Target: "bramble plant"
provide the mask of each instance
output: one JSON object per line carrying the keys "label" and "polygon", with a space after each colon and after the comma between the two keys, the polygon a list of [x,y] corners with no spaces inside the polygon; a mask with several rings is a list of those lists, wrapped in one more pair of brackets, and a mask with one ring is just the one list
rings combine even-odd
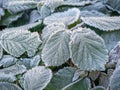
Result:
{"label": "bramble plant", "polygon": [[0,54],[0,90],[120,90],[120,36],[120,0],[0,0]]}

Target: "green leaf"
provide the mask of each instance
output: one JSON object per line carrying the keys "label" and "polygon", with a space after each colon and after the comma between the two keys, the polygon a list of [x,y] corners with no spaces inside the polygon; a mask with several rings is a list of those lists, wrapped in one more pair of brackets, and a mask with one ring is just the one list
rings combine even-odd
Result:
{"label": "green leaf", "polygon": [[113,11],[115,11],[119,13],[120,13],[120,0],[105,0],[105,4],[107,7]]}
{"label": "green leaf", "polygon": [[104,40],[93,31],[89,29],[85,28],[81,28],[74,30],[71,37],[71,41],[70,45],[71,51],[71,57],[74,64],[78,66],[81,70],[89,70],[87,71],[96,70],[105,70],[105,65],[108,60],[108,52],[105,46]]}
{"label": "green leaf", "polygon": [[[14,75],[10,74],[0,73],[0,82],[13,82],[17,79],[16,78]],[[1,89],[0,88],[0,90],[1,90]]]}
{"label": "green leaf", "polygon": [[41,66],[33,68],[25,73],[23,77],[24,79],[24,90],[43,90],[47,85],[50,81],[52,77],[52,73],[50,69],[44,67],[44,66]]}
{"label": "green leaf", "polygon": [[45,89],[46,90],[60,90],[67,85],[71,83],[72,83],[72,81],[74,74],[76,70],[75,68],[71,67],[66,67],[62,69],[61,69],[53,75],[53,79],[52,77],[51,81]]}
{"label": "green leaf", "polygon": [[116,68],[114,72],[113,73],[113,74],[110,78],[110,90],[119,90],[120,88],[120,80],[119,82],[120,78],[120,67],[119,67],[117,68]]}
{"label": "green leaf", "polygon": [[57,66],[61,65],[67,61],[70,57],[69,45],[71,32],[70,31],[65,29],[61,29],[61,30],[55,32],[51,34],[51,35],[47,41],[44,47],[43,46],[42,55],[42,59],[45,63],[46,66]]}
{"label": "green leaf", "polygon": [[91,88],[90,84],[90,80],[87,78],[83,79],[82,80],[80,79],[79,79],[76,81],[68,85],[61,90],[90,90],[90,86]]}
{"label": "green leaf", "polygon": [[120,17],[118,16],[110,17],[104,16],[106,17],[81,17],[82,21],[86,24],[93,27],[97,28],[104,31],[112,31],[120,29]]}
{"label": "green leaf", "polygon": [[0,73],[10,74],[15,75],[21,74],[25,72],[26,71],[26,67],[24,65],[20,65],[16,64],[7,68],[1,69],[0,68]]}
{"label": "green leaf", "polygon": [[36,7],[37,7],[37,2],[36,2],[32,0],[25,0],[27,1],[23,0],[20,1],[18,0],[14,1],[12,1],[8,3],[8,7],[7,8],[9,12],[13,13],[17,13],[25,10],[32,9]]}
{"label": "green leaf", "polygon": [[0,90],[22,90],[20,87],[15,84],[10,83],[6,82],[0,82]]}
{"label": "green leaf", "polygon": [[101,36],[104,40],[107,48],[109,51],[113,49],[114,47],[120,40],[119,37],[120,39],[120,31],[119,30],[117,31],[103,32],[101,35]]}
{"label": "green leaf", "polygon": [[1,66],[4,67],[8,67],[16,63],[17,61],[18,60],[14,57],[9,55],[4,55],[2,59],[0,61],[0,68]]}
{"label": "green leaf", "polygon": [[107,90],[102,86],[97,86],[91,89],[92,90]]}
{"label": "green leaf", "polygon": [[58,23],[64,23],[65,25],[69,25],[74,23],[75,22],[79,19],[80,13],[79,9],[75,8],[71,8],[73,9],[69,9],[68,11],[60,12],[52,14],[44,19],[44,24]]}
{"label": "green leaf", "polygon": [[31,56],[35,55],[36,52],[38,47],[41,43],[41,41],[37,32],[32,33],[26,30],[17,30],[19,31],[15,30],[11,30],[13,31],[7,31],[2,34],[1,38],[1,42],[2,46],[5,50],[6,51],[10,54],[16,57],[20,57],[20,55],[22,55],[26,50],[28,54],[28,56],[32,57]]}

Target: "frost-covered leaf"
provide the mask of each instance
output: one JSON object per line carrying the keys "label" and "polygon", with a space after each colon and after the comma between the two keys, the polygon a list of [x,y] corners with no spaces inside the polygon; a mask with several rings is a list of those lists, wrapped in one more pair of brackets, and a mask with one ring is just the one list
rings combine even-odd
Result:
{"label": "frost-covered leaf", "polygon": [[119,37],[120,39],[120,31],[118,29],[118,31],[104,32],[105,33],[101,34],[101,36],[104,40],[107,48],[109,50],[113,49],[114,47],[118,42],[119,41],[120,41]]}
{"label": "frost-covered leaf", "polygon": [[17,0],[16,1],[12,1],[8,3],[8,7],[6,8],[10,11],[9,12],[13,13],[17,13],[25,10],[32,9],[36,7],[37,7],[37,3],[35,1],[31,0],[20,0],[22,1]]}
{"label": "frost-covered leaf", "polygon": [[10,83],[6,82],[0,82],[0,90],[22,90],[20,87],[15,84]]}
{"label": "frost-covered leaf", "polygon": [[91,89],[92,90],[107,90],[102,86],[97,86]]}
{"label": "frost-covered leaf", "polygon": [[59,30],[53,33],[52,34],[47,41],[44,47],[43,46],[42,55],[42,59],[45,63],[46,66],[57,66],[61,65],[67,61],[70,57],[69,45],[71,32],[70,31],[65,29],[60,29],[62,30]]}
{"label": "frost-covered leaf", "polygon": [[25,73],[23,77],[24,79],[24,89],[27,90],[43,90],[47,85],[50,81],[52,77],[52,73],[50,69],[48,69],[43,66],[41,66],[33,68]]}
{"label": "frost-covered leaf", "polygon": [[53,33],[61,29],[65,29],[65,25],[61,23],[60,25],[60,23],[58,24],[52,23],[54,24],[47,25],[42,31],[41,37],[42,37],[43,42],[43,46],[44,46],[46,42],[52,33]]}
{"label": "frost-covered leaf", "polygon": [[3,15],[5,14],[3,8],[0,8],[0,19],[1,21],[1,16],[5,16]]}
{"label": "frost-covered leaf", "polygon": [[24,65],[20,65],[16,64],[7,68],[1,69],[0,68],[0,73],[10,74],[15,75],[21,74],[25,72],[26,71],[26,67]]}
{"label": "frost-covered leaf", "polygon": [[29,23],[33,23],[39,20],[40,18],[41,20],[41,17],[37,10],[33,10],[30,14],[30,18]]}
{"label": "frost-covered leaf", "polygon": [[38,66],[38,65],[40,61],[41,60],[39,55],[37,55],[31,58],[24,58],[20,59],[17,63],[21,65],[23,65],[28,69],[32,68],[36,66]]}
{"label": "frost-covered leaf", "polygon": [[31,56],[35,55],[36,52],[39,45],[40,45],[41,41],[39,37],[39,34],[36,32],[32,33],[26,30],[22,30],[16,31],[18,30],[11,30],[13,31],[9,31],[2,34],[1,39],[2,46],[5,50],[6,51],[10,54],[16,57],[18,57],[24,53],[26,50],[28,54],[28,56],[32,57]]}
{"label": "frost-covered leaf", "polygon": [[120,13],[120,0],[105,0],[106,6],[110,9],[119,13]]}
{"label": "frost-covered leaf", "polygon": [[83,17],[98,17],[98,16],[100,17],[107,16],[101,12],[99,12],[95,10],[87,11],[89,10],[82,10],[80,15]]}
{"label": "frost-covered leaf", "polygon": [[35,58],[34,56],[30,63],[30,66],[33,67],[38,66],[38,65],[40,61],[40,55],[36,55]]}
{"label": "frost-covered leaf", "polygon": [[16,78],[14,75],[10,74],[0,73],[0,82],[13,82],[17,79]]}
{"label": "frost-covered leaf", "polygon": [[[40,14],[41,14],[42,18],[46,18],[44,17],[48,16],[55,11],[55,10],[58,6],[62,5],[63,1],[64,0],[48,0],[41,2],[39,3],[37,7]],[[43,3],[43,2],[44,2],[44,6]]]}
{"label": "frost-covered leaf", "polygon": [[119,59],[120,61],[120,42],[118,42],[116,46],[110,51],[109,56],[109,61],[112,62],[113,62],[117,63],[118,61]]}
{"label": "frost-covered leaf", "polygon": [[116,69],[113,73],[113,74],[110,78],[110,90],[119,90],[120,88],[120,80],[119,82],[120,78],[120,67],[116,68]]}
{"label": "frost-covered leaf", "polygon": [[17,61],[18,60],[14,57],[9,55],[4,55],[0,61],[0,68],[2,66],[3,67],[7,67],[12,65],[16,63]]}
{"label": "frost-covered leaf", "polygon": [[2,58],[3,54],[3,49],[0,43],[0,60]]}
{"label": "frost-covered leaf", "polygon": [[120,17],[118,16],[110,17],[104,16],[106,17],[81,17],[81,19],[82,19],[84,23],[88,25],[99,29],[105,31],[112,31],[120,29]]}
{"label": "frost-covered leaf", "polygon": [[0,23],[2,25],[8,25],[12,23],[12,22],[18,20],[21,16],[22,18],[23,13],[20,13],[12,15],[10,13],[6,12],[4,13],[6,13]]}
{"label": "frost-covered leaf", "polygon": [[91,88],[90,84],[90,80],[87,78],[83,79],[82,80],[80,79],[68,85],[61,90],[90,90],[90,86]]}
{"label": "frost-covered leaf", "polygon": [[17,30],[15,31],[22,30],[28,30],[33,28],[41,24],[43,22],[40,20],[37,22],[28,24],[17,27],[7,28],[6,28],[2,31],[5,32],[7,31],[8,32],[12,30]]}
{"label": "frost-covered leaf", "polygon": [[76,70],[75,68],[71,67],[66,67],[62,69],[61,69],[56,73],[54,74],[52,79],[51,80],[51,81],[48,85],[45,90],[60,90],[67,85],[71,83],[72,83],[72,79]]}
{"label": "frost-covered leaf", "polygon": [[64,23],[65,25],[69,25],[74,23],[75,22],[79,19],[80,13],[79,9],[75,8],[71,8],[73,9],[69,9],[68,11],[60,12],[52,14],[44,19],[44,24],[58,23]]}
{"label": "frost-covered leaf", "polygon": [[89,71],[94,70],[105,70],[105,65],[108,60],[108,52],[105,46],[104,40],[93,31],[89,29],[85,28],[80,28],[78,29],[73,31],[71,38],[70,49],[71,47],[71,57],[74,64],[78,66],[81,70],[89,70],[87,71],[91,70]]}
{"label": "frost-covered leaf", "polygon": [[94,2],[88,0],[84,1],[86,0],[81,1],[83,0],[63,0],[65,1],[61,4],[63,5],[76,6],[83,6],[88,5],[94,3]]}

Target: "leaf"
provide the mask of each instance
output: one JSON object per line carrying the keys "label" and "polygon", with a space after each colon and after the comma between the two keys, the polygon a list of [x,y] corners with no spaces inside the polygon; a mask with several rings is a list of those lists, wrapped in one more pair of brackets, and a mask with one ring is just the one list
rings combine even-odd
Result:
{"label": "leaf", "polygon": [[113,49],[114,47],[120,40],[119,37],[120,39],[120,34],[119,36],[120,32],[119,30],[117,31],[104,32],[101,36],[104,40],[107,48],[109,50]]}
{"label": "leaf", "polygon": [[44,66],[41,66],[33,68],[25,73],[23,77],[24,79],[24,89],[27,90],[43,90],[47,85],[50,81],[50,80],[52,77],[52,73],[50,69],[44,67]]}
{"label": "leaf", "polygon": [[52,14],[44,19],[44,24],[48,24],[46,25],[53,23],[53,22],[56,23],[64,23],[65,25],[69,25],[74,23],[75,22],[79,19],[80,13],[79,9],[75,8],[71,9],[67,10],[69,11],[60,12]]}
{"label": "leaf", "polygon": [[3,66],[4,67],[8,67],[16,63],[17,61],[18,60],[14,57],[9,55],[4,55],[2,59],[0,61],[0,67]]}
{"label": "leaf", "polygon": [[115,11],[119,13],[120,13],[120,7],[119,3],[120,5],[120,0],[105,0],[105,5],[110,9],[113,11]]}
{"label": "leaf", "polygon": [[17,21],[21,16],[22,18],[23,13],[20,13],[12,15],[10,13],[6,12],[5,13],[5,14],[2,19],[0,23],[0,25],[8,25],[15,21]]}
{"label": "leaf", "polygon": [[9,12],[13,13],[17,13],[25,10],[32,9],[36,7],[37,7],[37,3],[35,1],[31,0],[25,0],[27,1],[23,0],[20,0],[22,1],[16,0],[18,1],[13,1],[8,3],[8,7],[7,8]]}
{"label": "leaf", "polygon": [[31,56],[35,55],[36,52],[38,47],[41,43],[41,41],[37,32],[32,33],[26,30],[22,30],[16,31],[18,30],[11,30],[13,31],[9,31],[2,34],[1,38],[1,42],[2,46],[5,50],[6,51],[10,54],[16,57],[20,57],[20,55],[22,55],[26,50],[28,54],[28,56],[32,57]]}
{"label": "leaf", "polygon": [[82,10],[80,14],[82,17],[98,17],[98,16],[100,17],[107,16],[101,12],[100,12],[96,10],[89,10],[91,11],[86,10]]}
{"label": "leaf", "polygon": [[74,30],[71,37],[70,47],[71,51],[70,50],[72,60],[74,64],[78,66],[81,70],[86,70],[90,71],[95,70],[105,70],[105,65],[108,60],[108,52],[105,46],[104,40],[93,31],[89,29],[85,28],[81,28]]}
{"label": "leaf", "polygon": [[22,65],[23,65],[28,69],[30,69],[36,66],[38,66],[38,65],[41,60],[39,55],[37,55],[31,58],[21,58],[17,63],[17,64]]}
{"label": "leaf", "polygon": [[55,10],[58,6],[62,5],[63,1],[64,0],[48,0],[44,1],[39,2],[39,4],[37,6],[38,10],[42,17],[43,18],[47,17],[48,16],[55,11]]}
{"label": "leaf", "polygon": [[92,90],[107,90],[102,86],[97,86],[91,89]]}
{"label": "leaf", "polygon": [[30,18],[29,23],[33,23],[41,19],[41,17],[37,10],[33,10],[30,14]]}
{"label": "leaf", "polygon": [[[14,75],[10,74],[0,73],[0,82],[13,82],[17,79],[16,78]],[[1,90],[1,89],[0,88],[0,90]]]}
{"label": "leaf", "polygon": [[3,54],[3,49],[0,43],[0,60],[2,58]]}
{"label": "leaf", "polygon": [[113,74],[110,78],[110,90],[119,90],[120,88],[120,81],[119,83],[120,77],[120,67],[119,67],[117,68],[116,68],[114,72],[113,73]]}
{"label": "leaf", "polygon": [[20,87],[15,84],[10,83],[6,82],[0,82],[0,90],[22,90]]}
{"label": "leaf", "polygon": [[81,6],[81,7],[86,5],[93,4],[93,2],[88,0],[89,1],[85,0],[87,1],[83,0],[84,1],[80,0],[64,0],[63,4],[61,5],[74,6]]}
{"label": "leaf", "polygon": [[0,19],[1,21],[1,16],[4,16],[5,12],[4,12],[3,8],[0,8]]}
{"label": "leaf", "polygon": [[37,55],[34,57],[33,58],[30,63],[30,66],[33,67],[38,66],[38,65],[41,60],[40,61],[40,57],[41,56]]}
{"label": "leaf", "polygon": [[97,28],[104,31],[112,31],[120,29],[120,17],[118,16],[110,17],[104,16],[106,17],[81,17],[82,21],[86,24],[93,27]]}
{"label": "leaf", "polygon": [[120,61],[120,42],[118,42],[116,46],[110,51],[109,56],[109,61],[112,62],[113,62],[117,63],[118,61],[119,59]]}
{"label": "leaf", "polygon": [[63,90],[90,90],[90,80],[87,78],[83,79],[82,80],[80,79],[70,84],[62,89]]}
{"label": "leaf", "polygon": [[6,28],[2,31],[4,32],[8,32],[12,30],[17,30],[15,31],[22,30],[29,30],[41,24],[42,23],[41,19],[40,21],[33,23],[23,25],[18,27]]}
{"label": "leaf", "polygon": [[59,30],[54,33],[52,33],[52,34],[47,41],[44,47],[43,46],[42,55],[42,59],[44,62],[46,66],[57,66],[61,65],[67,61],[70,57],[69,45],[71,32],[70,31],[65,29],[60,29],[62,30]]}
{"label": "leaf", "polygon": [[71,67],[66,67],[62,69],[61,69],[53,75],[53,79],[52,77],[51,81],[45,89],[46,90],[60,90],[67,85],[71,83],[72,83],[72,79],[76,70],[75,68]]}
{"label": "leaf", "polygon": [[26,71],[26,67],[24,65],[20,65],[16,64],[7,68],[1,69],[0,68],[0,73],[10,74],[15,75],[21,74],[25,72]]}
{"label": "leaf", "polygon": [[44,46],[46,42],[51,35],[53,33],[61,29],[65,29],[65,25],[61,23],[57,24],[53,23],[54,24],[47,25],[42,31],[42,32],[41,36],[43,41],[43,45],[41,46]]}

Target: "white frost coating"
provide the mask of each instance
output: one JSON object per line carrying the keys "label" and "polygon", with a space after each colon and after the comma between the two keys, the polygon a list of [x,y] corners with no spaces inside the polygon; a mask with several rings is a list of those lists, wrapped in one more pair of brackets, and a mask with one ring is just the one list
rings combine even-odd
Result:
{"label": "white frost coating", "polygon": [[120,29],[120,16],[109,17],[105,16],[106,17],[81,17],[81,19],[82,19],[84,23],[88,25],[99,29],[105,31],[112,31]]}
{"label": "white frost coating", "polygon": [[26,67],[24,65],[20,65],[16,64],[7,68],[1,69],[0,72],[1,73],[9,74],[16,75],[24,73],[26,71]]}
{"label": "white frost coating", "polygon": [[93,31],[89,30],[91,29],[84,28],[80,28],[78,29],[73,31],[71,38],[70,46],[71,52],[70,50],[71,55],[70,53],[73,63],[78,66],[81,70],[89,70],[87,71],[96,70],[105,70],[105,65],[108,60],[108,52],[105,46],[104,40]]}
{"label": "white frost coating", "polygon": [[80,10],[76,8],[72,8],[74,9],[70,9],[67,11],[56,13],[53,14],[49,16],[44,19],[44,24],[58,23],[65,23],[63,24],[68,25],[72,24],[78,20],[80,15]]}
{"label": "white frost coating", "polygon": [[50,81],[52,77],[52,73],[51,70],[43,66],[40,66],[33,68],[25,73],[23,77],[24,79],[24,89],[27,90],[43,90],[47,85]]}
{"label": "white frost coating", "polygon": [[29,0],[24,1],[26,0],[23,0],[19,1],[13,1],[8,3],[8,7],[6,8],[10,11],[9,12],[13,13],[17,13],[24,10],[32,9],[36,7],[37,7],[37,2],[36,2],[32,0],[30,1],[31,0],[27,1]]}
{"label": "white frost coating", "polygon": [[2,46],[5,50],[6,51],[10,54],[16,57],[20,57],[20,55],[22,55],[26,50],[28,54],[28,56],[32,57],[30,56],[33,56],[36,52],[38,47],[41,43],[41,41],[39,37],[39,34],[37,32],[31,33],[30,31],[24,30],[17,30],[19,31],[11,30],[13,31],[9,31],[2,34],[1,38],[1,42]]}

